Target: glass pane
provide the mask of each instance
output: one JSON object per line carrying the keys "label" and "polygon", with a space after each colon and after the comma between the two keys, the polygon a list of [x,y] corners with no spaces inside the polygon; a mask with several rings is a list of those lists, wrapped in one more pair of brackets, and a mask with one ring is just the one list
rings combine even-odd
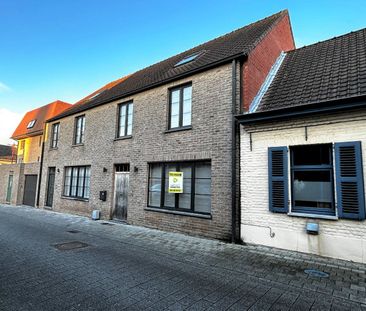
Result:
{"label": "glass pane", "polygon": [[120,106],[120,111],[119,128],[119,136],[123,136],[125,135],[126,119],[126,105],[122,105],[124,106]]}
{"label": "glass pane", "polygon": [[195,212],[206,213],[211,213],[211,198],[210,196],[202,195],[195,195]]}
{"label": "glass pane", "polygon": [[161,192],[161,179],[159,178],[150,178],[150,182],[149,189],[150,192]]}
{"label": "glass pane", "polygon": [[191,203],[191,194],[179,194],[179,208],[186,209],[190,209]]}
{"label": "glass pane", "polygon": [[160,192],[150,192],[149,195],[149,206],[156,207],[160,207],[160,200],[161,196]]}
{"label": "glass pane", "polygon": [[333,188],[331,180],[331,171],[294,171],[293,192],[294,207],[328,208],[332,208],[333,194]]}
{"label": "glass pane", "polygon": [[172,92],[172,96],[171,100],[172,104],[175,103],[179,103],[180,97],[180,90],[176,90]]}
{"label": "glass pane", "polygon": [[64,189],[64,194],[65,196],[69,196],[70,194],[71,175],[71,170],[73,169],[69,168],[66,168],[65,171]]}
{"label": "glass pane", "polygon": [[164,205],[167,207],[175,207],[175,194],[173,193],[169,193],[168,191],[169,183],[168,172],[171,171],[176,171],[176,168],[171,166],[167,166],[166,168],[166,172],[165,189],[165,198]]}
{"label": "glass pane", "polygon": [[171,119],[171,126],[169,127],[174,128],[179,127],[179,115],[175,115],[177,116],[172,116]]}
{"label": "glass pane", "polygon": [[196,178],[211,178],[211,164],[209,163],[197,163],[196,165],[196,169],[195,174]]}
{"label": "glass pane", "polygon": [[77,195],[78,197],[82,197],[83,195],[84,182],[85,168],[80,168],[79,172],[78,183],[78,188]]}
{"label": "glass pane", "polygon": [[131,135],[132,133],[133,114],[133,104],[129,104],[128,111],[128,120],[127,131],[127,135]]}
{"label": "glass pane", "polygon": [[294,165],[331,165],[331,144],[324,144],[322,145],[309,145],[295,146],[291,147],[293,160]]}
{"label": "glass pane", "polygon": [[150,167],[150,177],[157,178],[161,178],[162,176],[162,165],[160,164],[151,164]]}
{"label": "glass pane", "polygon": [[78,169],[79,168],[75,167],[73,168],[72,169],[72,181],[71,192],[71,196],[76,196],[77,192],[77,183],[78,173]]}
{"label": "glass pane", "polygon": [[189,100],[191,99],[192,95],[192,87],[190,86],[185,88],[184,87],[183,94],[183,99],[184,101]]}
{"label": "glass pane", "polygon": [[189,177],[188,179],[184,178],[183,183],[183,193],[189,193],[187,194],[191,193],[191,180]]}
{"label": "glass pane", "polygon": [[190,87],[188,87],[184,89],[183,94],[183,126],[186,126],[191,124],[191,100],[192,88]]}
{"label": "glass pane", "polygon": [[184,113],[183,116],[183,121],[182,125],[184,126],[188,126],[191,125],[191,114],[190,112],[188,113]]}
{"label": "glass pane", "polygon": [[192,168],[190,164],[181,164],[180,167],[180,171],[183,172],[183,177],[186,178],[191,178],[192,176]]}
{"label": "glass pane", "polygon": [[210,195],[211,193],[211,179],[196,179],[195,184],[195,193],[198,194],[206,194]]}

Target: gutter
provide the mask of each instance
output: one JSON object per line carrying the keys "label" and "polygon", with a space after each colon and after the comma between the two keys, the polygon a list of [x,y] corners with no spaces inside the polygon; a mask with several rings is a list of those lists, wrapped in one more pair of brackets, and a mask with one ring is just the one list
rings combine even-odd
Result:
{"label": "gutter", "polygon": [[249,125],[264,122],[276,121],[281,120],[285,120],[293,118],[327,113],[338,112],[354,109],[362,108],[366,108],[366,95],[361,96],[355,96],[338,99],[339,100],[324,101],[292,107],[279,109],[268,111],[251,113],[236,115],[235,117],[238,122],[243,125]]}

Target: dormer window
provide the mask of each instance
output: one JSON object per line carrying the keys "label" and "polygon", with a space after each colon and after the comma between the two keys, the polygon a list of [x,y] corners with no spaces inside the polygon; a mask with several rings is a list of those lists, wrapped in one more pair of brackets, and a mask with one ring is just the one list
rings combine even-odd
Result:
{"label": "dormer window", "polygon": [[177,67],[190,62],[194,60],[204,52],[202,51],[200,52],[198,52],[185,57],[176,64],[175,65],[174,67]]}
{"label": "dormer window", "polygon": [[29,129],[33,128],[37,120],[36,119],[31,121],[30,121],[27,126],[27,129]]}

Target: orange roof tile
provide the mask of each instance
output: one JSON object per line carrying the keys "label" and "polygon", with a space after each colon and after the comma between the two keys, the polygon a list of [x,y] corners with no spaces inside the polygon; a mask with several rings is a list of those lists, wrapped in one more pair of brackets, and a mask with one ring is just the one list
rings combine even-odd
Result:
{"label": "orange roof tile", "polygon": [[[43,134],[44,125],[46,120],[55,116],[61,113],[71,106],[71,104],[58,100],[46,105],[38,108],[31,111],[27,112],[18,126],[14,132],[11,138],[17,140],[32,136],[41,135]],[[31,121],[36,120],[33,127],[27,128]]]}

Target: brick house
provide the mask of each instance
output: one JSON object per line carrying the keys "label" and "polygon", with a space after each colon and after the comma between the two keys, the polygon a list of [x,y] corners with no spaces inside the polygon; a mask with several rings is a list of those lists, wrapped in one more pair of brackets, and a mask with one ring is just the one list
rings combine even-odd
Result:
{"label": "brick house", "polygon": [[0,165],[0,203],[8,203],[16,205],[22,204],[35,206],[37,197],[37,185],[39,181],[38,177],[41,168],[42,150],[43,138],[45,121],[50,118],[61,113],[65,109],[70,107],[71,105],[61,101],[56,101],[49,104],[33,110],[26,113],[22,120],[15,130],[11,138],[17,141],[17,148],[15,155],[16,163],[12,162],[5,165]]}
{"label": "brick house", "polygon": [[0,165],[5,164],[11,164],[16,163],[16,146],[14,145],[0,145]]}
{"label": "brick house", "polygon": [[100,210],[102,219],[118,219],[133,224],[221,239],[235,239],[239,228],[239,197],[238,128],[234,116],[248,107],[279,55],[295,47],[287,10],[274,15],[198,46],[132,74],[113,86],[95,94],[48,121],[42,180],[47,181],[41,189],[40,207],[90,216],[93,210]]}
{"label": "brick house", "polygon": [[339,37],[288,52],[281,55],[249,107],[249,113],[238,116],[241,128],[241,238],[244,242],[265,245],[366,263],[365,186],[364,182],[366,153],[366,28]]}

